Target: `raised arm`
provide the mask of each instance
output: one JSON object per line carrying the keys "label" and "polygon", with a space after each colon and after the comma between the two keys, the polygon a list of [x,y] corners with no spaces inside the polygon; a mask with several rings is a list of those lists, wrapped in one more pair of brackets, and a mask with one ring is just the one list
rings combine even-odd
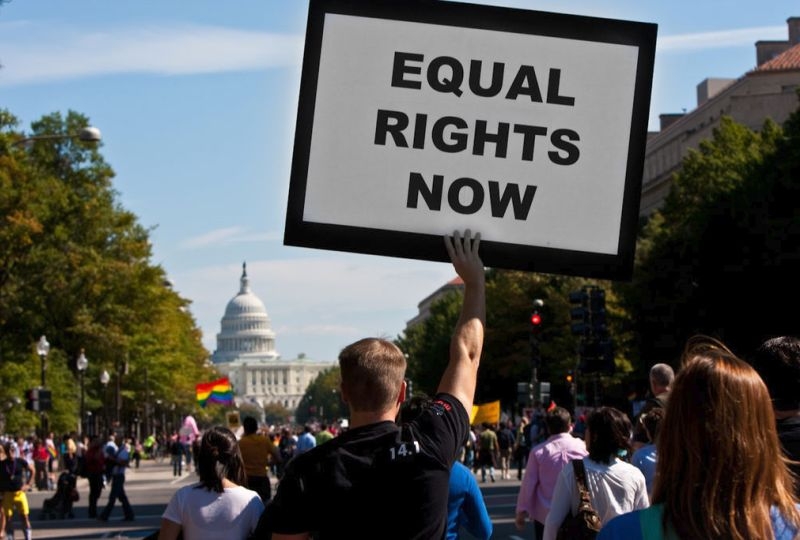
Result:
{"label": "raised arm", "polygon": [[456,271],[465,284],[462,309],[451,339],[449,363],[440,381],[438,392],[451,394],[463,404],[467,414],[471,413],[476,385],[478,368],[483,344],[485,321],[485,271],[479,255],[480,236],[478,232],[472,240],[470,230],[466,230],[463,239],[457,230],[452,237],[445,236],[445,246]]}

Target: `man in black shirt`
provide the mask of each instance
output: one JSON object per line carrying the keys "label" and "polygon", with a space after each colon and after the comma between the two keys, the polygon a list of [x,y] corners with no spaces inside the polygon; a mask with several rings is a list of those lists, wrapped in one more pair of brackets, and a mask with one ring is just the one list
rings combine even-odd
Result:
{"label": "man in black shirt", "polygon": [[445,239],[446,248],[457,273],[464,282],[464,301],[450,344],[450,358],[431,406],[412,422],[398,426],[395,420],[406,393],[405,373],[406,363],[403,353],[390,341],[374,338],[363,339],[344,348],[339,356],[342,398],[350,408],[350,429],[327,443],[296,457],[288,464],[275,496],[264,512],[257,536],[270,531],[273,539],[351,539],[374,538],[410,540],[443,538],[446,524],[450,469],[467,437],[485,326],[485,288],[484,269],[478,253],[480,234],[473,239],[468,229],[462,239],[458,232]]}
{"label": "man in black shirt", "polygon": [[[772,399],[778,434],[784,452],[789,459],[793,460],[792,469],[798,479],[800,476],[800,417],[800,338],[783,336],[770,339],[762,343],[750,359],[750,363],[759,374],[767,387]],[[800,484],[795,480],[795,492],[800,498]]]}

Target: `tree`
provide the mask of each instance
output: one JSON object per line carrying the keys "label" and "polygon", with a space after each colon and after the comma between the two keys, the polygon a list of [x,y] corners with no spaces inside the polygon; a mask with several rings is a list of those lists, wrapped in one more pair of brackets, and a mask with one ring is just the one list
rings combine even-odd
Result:
{"label": "tree", "polygon": [[[201,342],[199,329],[188,310],[190,303],[172,290],[162,268],[150,262],[151,250],[148,231],[139,224],[135,215],[119,206],[111,183],[114,173],[96,147],[69,137],[20,143],[25,135],[16,130],[17,120],[6,110],[0,111],[0,366],[0,400],[23,395],[24,390],[38,385],[39,363],[34,346],[40,335],[46,335],[53,346],[47,360],[47,387],[52,389],[54,408],[49,414],[51,428],[60,433],[77,429],[79,395],[76,359],[82,348],[91,361],[84,377],[88,410],[101,408],[99,374],[108,369],[115,390],[119,378],[122,423],[127,425],[144,414],[143,405],[160,398],[172,402],[184,413],[193,412],[203,417],[194,400],[194,385],[215,375],[205,362],[208,356]],[[65,118],[55,112],[32,124],[32,136],[75,133],[89,124],[85,116],[70,111]],[[7,430],[26,431],[36,424],[35,414],[8,415]]]}
{"label": "tree", "polygon": [[341,398],[340,388],[341,384],[341,376],[339,367],[335,366],[322,371],[309,385],[295,410],[295,418],[298,425],[317,420],[327,422],[346,417],[348,411]]}
{"label": "tree", "polygon": [[[567,371],[576,369],[577,362],[578,338],[570,332],[569,293],[590,282],[572,277],[504,270],[490,270],[487,274],[487,326],[474,403],[484,403],[500,399],[504,410],[517,410],[517,382],[530,382],[532,375],[532,360],[529,319],[534,299],[541,299],[544,304],[542,309],[543,321],[541,333],[537,336],[541,362],[537,369],[537,380],[551,382],[552,397],[559,403],[570,407],[572,401],[564,377]],[[452,332],[459,315],[462,297],[460,292],[452,292],[431,305],[429,317],[397,338],[396,343],[408,356],[408,377],[413,381],[415,391],[434,395],[449,358],[449,345]],[[618,364],[621,374],[630,370],[630,364],[625,358],[631,338],[622,325],[625,315],[616,303],[616,298],[608,282],[600,282],[608,294],[609,324],[618,343]]]}
{"label": "tree", "polygon": [[279,403],[269,403],[264,405],[264,414],[266,425],[283,425],[290,421],[291,415],[288,409]]}
{"label": "tree", "polygon": [[704,333],[721,338],[738,353],[745,356],[768,336],[796,332],[796,322],[778,307],[783,303],[790,307],[798,297],[794,290],[794,282],[800,268],[800,215],[795,207],[800,188],[800,109],[786,123],[783,129],[768,119],[760,132],[755,132],[724,117],[710,139],[687,156],[662,209],[655,214],[644,227],[638,243],[636,268],[633,283],[618,289],[632,315],[641,358],[649,365],[658,362],[674,362],[685,340],[694,333]]}

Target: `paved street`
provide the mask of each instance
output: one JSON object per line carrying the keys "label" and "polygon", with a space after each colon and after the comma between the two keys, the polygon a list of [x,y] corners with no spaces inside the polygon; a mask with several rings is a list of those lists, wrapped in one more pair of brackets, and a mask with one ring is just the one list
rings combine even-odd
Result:
{"label": "paved street", "polygon": [[[40,516],[44,499],[52,496],[55,492],[41,492],[35,491],[28,493],[33,530],[35,539],[72,539],[76,540],[104,538],[113,539],[142,539],[155,532],[159,528],[161,516],[171,496],[177,488],[194,481],[196,475],[184,473],[181,478],[174,478],[169,460],[160,463],[155,461],[142,461],[139,469],[129,468],[126,479],[126,490],[136,515],[135,522],[124,522],[121,507],[117,504],[108,522],[104,523],[87,517],[88,495],[88,485],[86,479],[79,479],[78,486],[81,498],[74,508],[75,518],[60,520],[42,520]],[[514,528],[514,513],[519,481],[515,480],[499,480],[495,483],[480,483],[494,527],[493,540],[529,540],[533,538],[533,529],[530,524],[522,534]],[[107,501],[109,491],[106,487],[101,496],[97,510],[101,510]],[[15,520],[16,539],[22,539],[22,529]],[[464,533],[463,540],[474,540],[472,536]]]}
{"label": "paved street", "polygon": [[[53,496],[55,492],[33,491],[28,493],[34,539],[67,539],[114,538],[118,539],[133,538],[143,538],[157,530],[160,524],[160,519],[168,501],[177,488],[191,482],[196,478],[194,474],[185,474],[179,478],[173,478],[171,465],[167,459],[160,463],[153,461],[142,461],[139,469],[131,468],[127,471],[125,488],[135,513],[135,521],[131,522],[122,521],[123,515],[120,503],[116,504],[108,522],[101,522],[88,518],[88,484],[86,479],[78,479],[80,499],[75,505],[74,510],[75,518],[60,520],[41,520],[41,512],[44,499]],[[98,502],[98,511],[102,510],[108,500],[110,486],[104,489]],[[22,530],[15,517],[15,538],[22,539]]]}

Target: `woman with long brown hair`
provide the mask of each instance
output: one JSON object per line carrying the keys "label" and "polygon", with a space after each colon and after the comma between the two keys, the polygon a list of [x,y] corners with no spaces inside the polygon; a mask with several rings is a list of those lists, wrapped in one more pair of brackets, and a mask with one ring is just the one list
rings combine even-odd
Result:
{"label": "woman with long brown hair", "polygon": [[797,538],[800,528],[800,510],[793,494],[793,479],[779,444],[769,394],[762,380],[749,364],[738,358],[719,342],[693,338],[682,359],[682,365],[673,385],[657,445],[658,457],[652,507],[618,517],[606,524],[598,536],[598,540],[654,538],[754,540]]}

